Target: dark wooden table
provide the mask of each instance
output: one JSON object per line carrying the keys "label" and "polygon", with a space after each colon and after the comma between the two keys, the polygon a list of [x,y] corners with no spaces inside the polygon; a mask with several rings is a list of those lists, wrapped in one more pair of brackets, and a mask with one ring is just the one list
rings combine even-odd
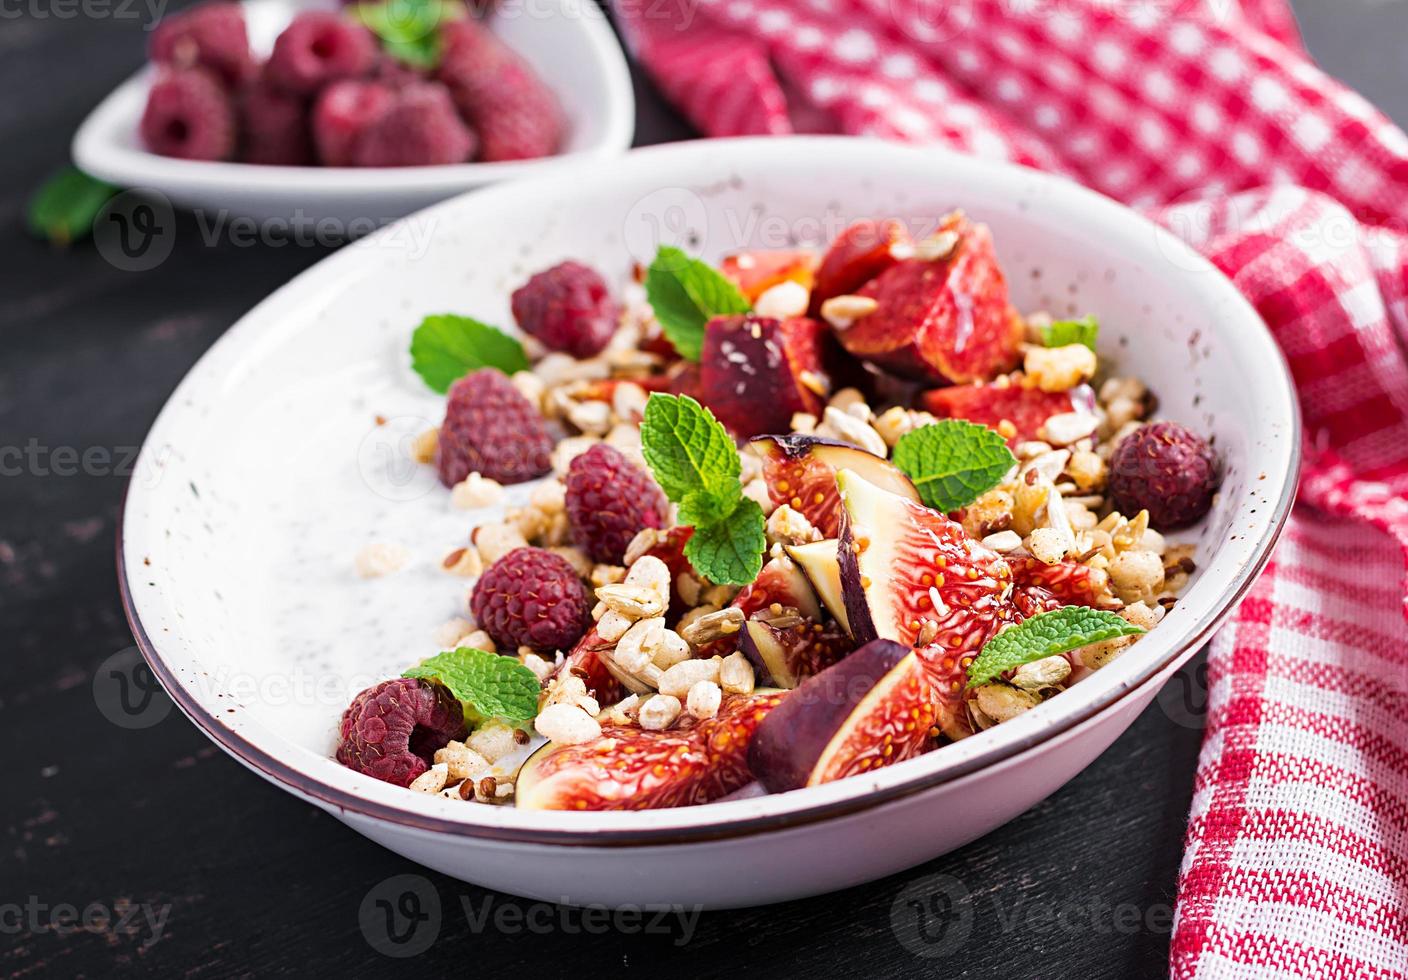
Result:
{"label": "dark wooden table", "polygon": [[[105,91],[139,63],[145,38],[141,22],[113,16],[116,7],[38,2],[0,10],[0,573],[0,746],[6,754],[0,805],[0,977],[160,975],[476,975],[513,970],[532,976],[614,969],[724,976],[756,966],[787,976],[936,974],[981,977],[1154,977],[1165,973],[1175,880],[1200,734],[1200,658],[1097,763],[1032,812],[954,854],[876,883],[789,905],[666,920],[659,929],[553,909],[459,883],[402,860],[238,767],[174,711],[147,729],[115,725],[100,667],[132,644],[117,597],[112,542],[130,456],[173,386],[222,331],[264,295],[325,255],[323,247],[205,245],[190,219],[181,219],[171,257],[150,272],[121,272],[89,245],[59,252],[29,240],[20,226],[23,201],[45,174],[65,159],[73,127]],[[1313,48],[1382,95],[1405,91],[1363,47],[1375,44],[1403,71],[1396,49],[1370,18],[1404,24],[1403,7],[1323,8],[1305,0]],[[414,958],[388,958],[375,928],[358,924],[363,901],[402,891],[399,874],[440,901],[437,941]],[[691,131],[643,82],[638,82],[640,143],[686,138]],[[923,938],[914,933],[911,900],[927,909]]]}

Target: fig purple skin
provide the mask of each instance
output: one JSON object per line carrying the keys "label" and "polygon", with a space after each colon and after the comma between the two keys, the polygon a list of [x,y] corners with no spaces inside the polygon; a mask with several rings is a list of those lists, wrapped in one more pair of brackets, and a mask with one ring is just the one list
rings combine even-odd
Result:
{"label": "fig purple skin", "polygon": [[749,748],[748,762],[753,775],[773,793],[807,786],[837,736],[865,720],[857,711],[873,688],[912,654],[911,648],[889,640],[875,640],[852,653],[839,662],[803,682],[761,722]]}

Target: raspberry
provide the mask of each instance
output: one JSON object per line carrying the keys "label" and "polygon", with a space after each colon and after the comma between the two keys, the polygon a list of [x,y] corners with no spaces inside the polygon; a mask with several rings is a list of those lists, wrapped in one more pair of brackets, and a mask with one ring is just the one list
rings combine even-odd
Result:
{"label": "raspberry", "polygon": [[575,542],[597,562],[621,565],[627,546],[640,530],[663,527],[668,505],[665,496],[653,479],[613,447],[601,442],[573,459],[566,480],[566,507]]}
{"label": "raspberry", "polygon": [[252,79],[256,72],[256,64],[250,50],[242,7],[237,2],[207,2],[162,19],[153,32],[149,46],[149,57],[156,63],[175,68],[202,67],[214,73],[225,85],[234,88]]}
{"label": "raspberry", "polygon": [[619,308],[609,295],[606,284],[597,272],[577,262],[568,261],[538,273],[511,295],[512,312],[520,328],[552,350],[567,352],[578,358],[589,358],[601,352],[609,342],[619,322]]}
{"label": "raspberry", "polygon": [[435,752],[452,740],[461,740],[467,735],[462,705],[441,685],[415,679],[399,678],[382,682],[359,693],[342,715],[336,759],[343,765],[389,783],[406,786],[428,769]]}
{"label": "raspberry", "polygon": [[541,548],[521,547],[510,552],[491,565],[476,583],[471,596],[471,610],[478,625],[489,634],[500,648],[512,650],[525,645],[542,652],[571,649],[586,631],[589,609],[587,591],[573,567],[565,558]]}
{"label": "raspberry", "polygon": [[1204,439],[1175,422],[1159,422],[1139,428],[1119,442],[1110,460],[1109,486],[1116,508],[1129,516],[1143,509],[1148,511],[1151,526],[1161,529],[1175,529],[1193,524],[1206,514],[1221,480],[1218,457]]}
{"label": "raspberry", "polygon": [[235,110],[231,99],[216,77],[200,68],[166,70],[152,85],[139,128],[142,139],[151,151],[160,155],[192,160],[225,160],[233,154],[236,141]]}
{"label": "raspberry", "polygon": [[377,81],[345,80],[329,84],[319,95],[313,107],[311,127],[318,158],[324,166],[346,167],[352,165],[354,147],[361,133],[384,114],[394,100],[393,91],[386,85]]}
{"label": "raspberry", "polygon": [[366,28],[332,12],[310,11],[297,15],[276,40],[265,70],[272,81],[289,92],[310,95],[326,84],[336,80],[364,75],[373,68],[377,55],[377,42]]}
{"label": "raspberry", "polygon": [[396,92],[391,103],[383,113],[365,128],[354,143],[352,161],[355,166],[379,167],[418,166],[462,163],[472,156],[476,143],[475,137],[459,117],[446,89],[437,83],[425,83],[406,87]]}
{"label": "raspberry", "polygon": [[239,100],[239,116],[242,130],[241,159],[248,163],[272,165],[308,165],[314,160],[309,136],[307,106],[302,97],[286,93],[262,79],[244,88]]}
{"label": "raspberry", "polygon": [[437,463],[442,483],[452,487],[474,472],[506,484],[519,483],[542,476],[549,471],[552,441],[538,411],[503,373],[491,368],[483,368],[457,381],[450,389],[445,419],[439,433]]}
{"label": "raspberry", "polygon": [[532,159],[557,153],[566,127],[558,100],[527,63],[476,22],[465,20],[446,26],[441,35],[444,49],[438,78],[448,86],[461,113],[478,134],[480,142],[480,159],[486,162]]}

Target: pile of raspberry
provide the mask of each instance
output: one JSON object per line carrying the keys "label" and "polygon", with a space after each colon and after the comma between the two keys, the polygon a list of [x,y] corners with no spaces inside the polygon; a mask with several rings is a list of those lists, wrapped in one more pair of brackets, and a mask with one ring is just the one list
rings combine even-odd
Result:
{"label": "pile of raspberry", "polygon": [[439,57],[434,69],[414,68],[383,51],[377,35],[346,14],[315,10],[298,14],[277,39],[268,60],[260,63],[251,52],[241,5],[227,0],[212,0],[164,19],[153,33],[148,53],[158,69],[140,125],[140,138],[153,153],[184,159],[276,165],[317,165],[341,167],[399,167],[531,159],[557,153],[565,130],[562,110],[555,96],[526,63],[477,21],[464,16],[437,25]]}

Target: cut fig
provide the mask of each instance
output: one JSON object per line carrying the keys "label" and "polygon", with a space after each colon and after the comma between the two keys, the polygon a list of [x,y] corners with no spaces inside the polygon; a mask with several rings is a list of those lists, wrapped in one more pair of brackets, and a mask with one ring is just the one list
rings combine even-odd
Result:
{"label": "cut fig", "polygon": [[873,279],[901,260],[914,254],[913,240],[902,223],[896,220],[867,220],[853,223],[834,240],[817,269],[812,294],[812,315],[819,315],[820,307],[825,300],[842,295],[854,294]]}
{"label": "cut fig", "polygon": [[744,437],[767,432],[790,431],[792,414],[802,412],[820,415],[831,381],[825,365],[829,331],[817,321],[805,318],[778,319],[745,315],[715,318],[707,323],[700,361],[700,400],[731,432]]}
{"label": "cut fig", "polygon": [[794,689],[805,679],[817,674],[841,660],[854,649],[854,643],[847,632],[838,624],[806,620],[790,625],[777,626],[764,619],[752,619],[746,623],[740,647],[757,669],[759,683],[782,689]]}
{"label": "cut fig", "polygon": [[817,260],[814,253],[808,250],[756,250],[736,253],[725,258],[720,265],[721,273],[735,284],[750,303],[754,302],[767,290],[786,281],[791,281],[811,290]]}
{"label": "cut fig", "polygon": [[959,418],[999,430],[1002,422],[1010,422],[1015,431],[1008,439],[1009,447],[1024,441],[1039,439],[1042,428],[1051,416],[1071,412],[1094,413],[1094,394],[1089,387],[1082,385],[1065,392],[1045,392],[1036,387],[1003,379],[996,383],[959,385],[926,391],[919,398],[919,406],[940,418]]}
{"label": "cut fig", "polygon": [[929,680],[922,661],[907,645],[880,638],[865,645],[836,664],[801,683],[759,726],[748,751],[748,764],[755,777],[773,793],[834,781],[917,756],[935,745],[932,727],[937,712],[929,697]]}
{"label": "cut fig", "polygon": [[822,611],[815,593],[807,577],[798,565],[788,557],[769,559],[753,583],[743,588],[731,603],[731,607],[740,608],[748,618],[774,604],[796,610],[800,616],[818,622],[822,617]]}
{"label": "cut fig", "polygon": [[[1032,556],[1018,556],[1008,560],[1017,589],[1031,594],[1038,590],[1054,598],[1056,606],[1075,605],[1103,608],[1119,605],[1111,591],[1108,573],[1103,570],[1079,563],[1062,561],[1049,565]],[[1056,608],[1048,603],[1046,608]],[[1035,614],[1023,610],[1026,615]]]}
{"label": "cut fig", "polygon": [[991,636],[1021,615],[1009,600],[1013,573],[1004,558],[969,537],[960,525],[942,514],[868,483],[851,471],[838,473],[844,511],[838,556],[849,624],[856,641],[865,643],[878,637],[916,646],[932,683],[941,729],[954,738],[968,733],[962,702],[967,667]]}
{"label": "cut fig", "polygon": [[747,761],[747,749],[759,724],[789,695],[783,691],[761,690],[749,695],[726,695],[716,716],[702,721],[685,714],[670,731],[650,731],[634,725],[603,724],[601,736],[579,745],[546,744],[536,751],[521,768],[514,786],[518,808],[545,810],[592,810],[655,809],[707,803],[735,791],[753,780]]}
{"label": "cut fig", "polygon": [[878,302],[878,308],[837,333],[842,344],[852,355],[896,374],[925,381],[961,383],[986,380],[1017,366],[1024,327],[1008,300],[1006,284],[997,262],[988,229],[957,214],[947,220],[939,233],[956,235],[956,242],[945,258],[914,257],[895,264],[857,292]]}
{"label": "cut fig", "polygon": [[786,504],[801,513],[827,538],[836,536],[840,523],[840,502],[834,475],[841,469],[851,469],[873,484],[918,501],[918,494],[908,477],[887,460],[856,447],[816,436],[795,434],[758,436],[750,443],[763,460],[763,473],[772,501],[779,505]]}
{"label": "cut fig", "polygon": [[556,676],[563,676],[567,673],[574,673],[582,678],[590,694],[601,703],[610,704],[619,701],[627,692],[626,680],[631,681],[630,690],[635,694],[641,683],[626,676],[611,662],[610,654],[616,645],[602,640],[594,625],[578,642],[566,656],[556,672]]}
{"label": "cut fig", "polygon": [[826,609],[846,631],[850,631],[842,589],[836,539],[827,539],[822,541],[786,547],[787,553],[803,571],[816,594]]}

